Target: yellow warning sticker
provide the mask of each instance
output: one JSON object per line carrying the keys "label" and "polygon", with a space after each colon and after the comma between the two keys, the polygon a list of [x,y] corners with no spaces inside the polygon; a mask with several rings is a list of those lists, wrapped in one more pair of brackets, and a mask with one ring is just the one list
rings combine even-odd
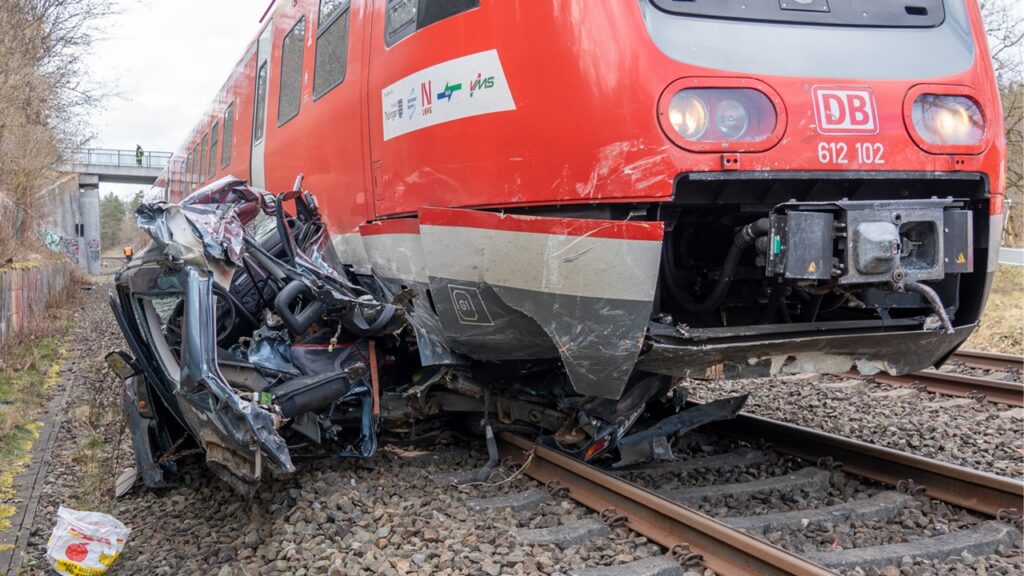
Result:
{"label": "yellow warning sticker", "polygon": [[815,273],[817,269],[816,263],[813,261],[811,261],[807,269],[808,274],[809,273]]}
{"label": "yellow warning sticker", "polygon": [[962,264],[966,263],[966,260],[963,252],[960,252],[956,260],[957,265],[958,264]]}
{"label": "yellow warning sticker", "polygon": [[97,568],[92,567],[65,559],[58,559],[56,569],[59,573],[77,576],[101,576],[106,573],[107,567]]}

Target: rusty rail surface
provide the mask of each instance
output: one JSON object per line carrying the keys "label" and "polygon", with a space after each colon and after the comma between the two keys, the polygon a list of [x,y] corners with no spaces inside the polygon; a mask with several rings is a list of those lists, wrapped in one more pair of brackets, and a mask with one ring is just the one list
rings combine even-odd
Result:
{"label": "rusty rail surface", "polygon": [[970,367],[987,370],[1006,370],[1011,369],[1020,371],[1024,371],[1024,357],[1016,355],[961,349],[954,353],[951,359],[962,363]]}
{"label": "rusty rail surface", "polygon": [[701,555],[703,565],[722,575],[742,574],[777,575],[823,575],[835,573],[693,510],[579,461],[515,435],[504,433],[500,435],[500,448],[503,456],[522,460],[526,451],[534,450],[534,456],[525,470],[526,474],[543,483],[558,481],[571,498],[598,512],[612,508],[615,514],[625,516],[624,525],[670,550],[683,543],[693,552]]}
{"label": "rusty rail surface", "polygon": [[1001,517],[1001,512],[1013,509],[1020,510],[1024,501],[1024,482],[862,442],[811,429],[742,413],[735,419],[715,426],[716,430],[752,443],[762,441],[771,443],[773,449],[814,462],[822,458],[832,458],[846,472],[897,487],[922,486],[928,497],[976,511],[994,517]]}
{"label": "rusty rail surface", "polygon": [[1024,384],[1017,382],[1009,382],[995,379],[940,372],[932,370],[926,370],[897,377],[881,373],[871,377],[878,383],[901,386],[921,387],[930,392],[965,397],[974,397],[983,396],[987,401],[1016,406],[1024,406]]}

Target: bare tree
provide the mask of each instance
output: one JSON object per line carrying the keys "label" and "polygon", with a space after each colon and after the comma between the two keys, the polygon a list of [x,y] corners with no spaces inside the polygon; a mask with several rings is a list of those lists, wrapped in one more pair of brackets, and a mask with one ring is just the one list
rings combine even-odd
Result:
{"label": "bare tree", "polygon": [[980,4],[985,21],[991,55],[1001,94],[1008,152],[1007,181],[1007,197],[1011,200],[1012,206],[1004,238],[1006,245],[1020,246],[1024,241],[1024,8],[1018,5],[1021,0],[982,0]]}
{"label": "bare tree", "polygon": [[84,67],[84,59],[95,37],[97,21],[111,12],[110,3],[104,0],[1,0],[0,5],[0,252],[5,256],[18,253],[18,248],[30,240],[34,217],[33,198],[55,175],[49,170],[60,158],[61,151],[72,149],[88,139],[88,112],[98,104],[104,95],[103,88],[91,83]]}

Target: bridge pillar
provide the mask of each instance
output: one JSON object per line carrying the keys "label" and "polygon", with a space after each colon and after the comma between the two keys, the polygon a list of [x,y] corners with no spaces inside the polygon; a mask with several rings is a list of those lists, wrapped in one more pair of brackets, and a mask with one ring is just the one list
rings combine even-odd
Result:
{"label": "bridge pillar", "polygon": [[82,270],[94,275],[100,275],[100,258],[101,250],[99,214],[100,215],[99,177],[95,175],[81,174],[79,178],[80,197],[79,204],[84,232],[80,252],[79,265]]}

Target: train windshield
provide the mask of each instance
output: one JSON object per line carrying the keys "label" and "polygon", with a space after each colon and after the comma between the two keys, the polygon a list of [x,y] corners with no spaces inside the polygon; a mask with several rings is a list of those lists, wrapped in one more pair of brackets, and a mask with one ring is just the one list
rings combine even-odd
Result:
{"label": "train windshield", "polygon": [[845,0],[785,0],[778,2],[739,0],[651,0],[654,5],[667,13],[710,18],[800,24],[839,26],[916,28],[940,26],[944,20],[945,12],[942,0]]}
{"label": "train windshield", "polygon": [[975,45],[965,0],[640,0],[640,5],[646,27],[655,44],[668,56],[683,63],[742,74],[882,80],[892,79],[909,80],[944,77],[968,70],[974,61]]}

